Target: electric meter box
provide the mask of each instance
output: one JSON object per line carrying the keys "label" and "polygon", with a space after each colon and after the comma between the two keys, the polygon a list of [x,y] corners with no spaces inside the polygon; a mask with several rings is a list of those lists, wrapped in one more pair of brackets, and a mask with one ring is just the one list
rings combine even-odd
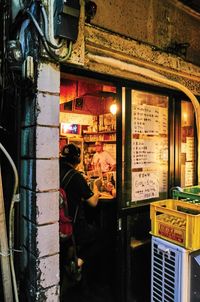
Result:
{"label": "electric meter box", "polygon": [[55,38],[64,38],[71,41],[76,41],[78,34],[79,19],[80,13],[80,7],[79,0],[70,0],[66,1],[58,0],[54,2],[54,34]]}

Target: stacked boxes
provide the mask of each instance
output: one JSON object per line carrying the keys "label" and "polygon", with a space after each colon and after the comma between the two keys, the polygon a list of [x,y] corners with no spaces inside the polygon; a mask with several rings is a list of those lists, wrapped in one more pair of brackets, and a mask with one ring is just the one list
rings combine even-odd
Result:
{"label": "stacked boxes", "polygon": [[[178,191],[177,195],[172,195],[178,199],[169,199],[151,203],[150,208],[152,243],[152,264],[151,287],[151,302],[195,302],[200,301],[200,293],[199,289],[200,275],[200,199],[195,193],[195,196],[191,196],[192,193]],[[194,261],[196,265],[194,274],[191,263],[192,255],[194,255]],[[181,193],[191,195],[181,195]]]}
{"label": "stacked boxes", "polygon": [[192,251],[200,249],[200,205],[182,201],[180,200],[169,199],[151,203],[150,207],[151,227],[151,233],[154,235],[172,242]]}

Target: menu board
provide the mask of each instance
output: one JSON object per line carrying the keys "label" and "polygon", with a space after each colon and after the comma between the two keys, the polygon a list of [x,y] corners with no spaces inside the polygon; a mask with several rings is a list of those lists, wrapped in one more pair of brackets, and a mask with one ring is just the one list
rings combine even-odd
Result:
{"label": "menu board", "polygon": [[164,96],[161,96],[144,92],[132,91],[132,134],[131,132],[132,149],[132,201],[135,202],[155,198],[159,198],[160,193],[167,192],[168,186],[168,98]]}

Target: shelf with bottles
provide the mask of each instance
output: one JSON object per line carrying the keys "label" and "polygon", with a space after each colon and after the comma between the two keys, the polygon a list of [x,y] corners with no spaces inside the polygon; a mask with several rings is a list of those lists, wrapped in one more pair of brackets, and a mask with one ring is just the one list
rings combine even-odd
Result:
{"label": "shelf with bottles", "polygon": [[109,132],[101,132],[91,133],[87,133],[83,134],[84,142],[85,143],[95,143],[96,141],[100,141],[105,143],[109,143],[110,142],[115,143],[116,141],[116,133],[115,131],[111,131]]}

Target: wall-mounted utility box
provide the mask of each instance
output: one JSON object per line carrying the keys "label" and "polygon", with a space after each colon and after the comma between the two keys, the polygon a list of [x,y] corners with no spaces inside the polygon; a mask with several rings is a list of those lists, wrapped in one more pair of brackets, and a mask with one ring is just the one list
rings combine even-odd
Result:
{"label": "wall-mounted utility box", "polygon": [[56,0],[58,1],[54,1],[54,34],[55,38],[63,38],[67,39],[71,41],[76,41],[78,34],[78,28],[80,12],[80,7],[79,0]]}

